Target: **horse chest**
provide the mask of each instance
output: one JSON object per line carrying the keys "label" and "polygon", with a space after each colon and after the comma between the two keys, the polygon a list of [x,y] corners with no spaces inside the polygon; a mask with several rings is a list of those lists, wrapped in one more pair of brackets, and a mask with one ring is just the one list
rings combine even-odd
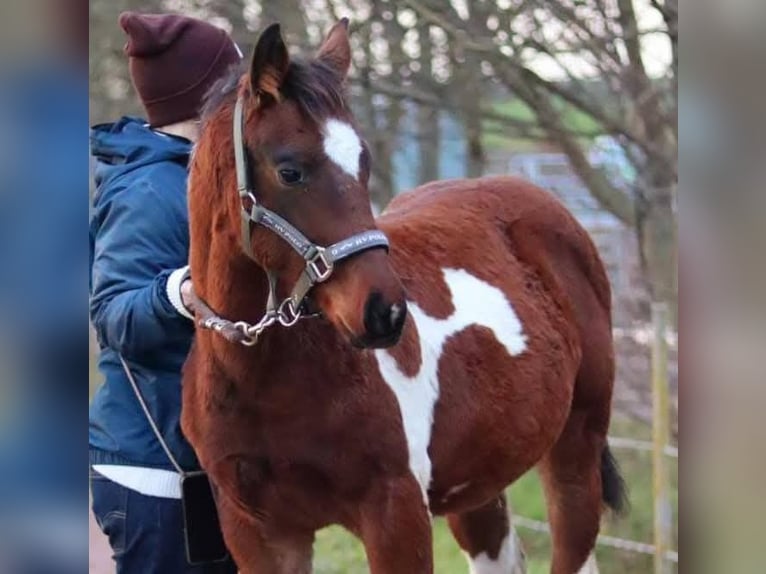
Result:
{"label": "horse chest", "polygon": [[407,376],[401,371],[395,358],[388,351],[380,350],[375,352],[380,374],[395,395],[398,403],[407,444],[410,470],[420,485],[425,502],[432,477],[432,463],[429,453],[435,409],[440,393],[440,376],[439,365],[444,353],[445,345],[450,338],[475,325],[487,328],[510,356],[517,356],[527,349],[527,339],[520,320],[506,296],[497,288],[463,270],[443,269],[443,275],[455,311],[448,317],[441,319],[428,316],[416,303],[408,302],[409,310],[417,328],[421,360],[419,370],[413,376]]}

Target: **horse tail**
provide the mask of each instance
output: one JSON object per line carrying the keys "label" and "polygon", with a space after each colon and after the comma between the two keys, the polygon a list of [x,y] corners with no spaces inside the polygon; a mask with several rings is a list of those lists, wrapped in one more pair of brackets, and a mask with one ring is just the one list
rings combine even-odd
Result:
{"label": "horse tail", "polygon": [[618,514],[622,514],[627,508],[628,504],[625,482],[621,474],[618,464],[607,444],[603,449],[601,455],[601,470],[602,498],[604,503],[611,509]]}

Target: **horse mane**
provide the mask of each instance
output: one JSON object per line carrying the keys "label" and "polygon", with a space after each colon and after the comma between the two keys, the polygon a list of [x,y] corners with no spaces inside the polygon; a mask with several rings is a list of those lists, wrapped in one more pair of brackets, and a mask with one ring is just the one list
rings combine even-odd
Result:
{"label": "horse mane", "polygon": [[[347,108],[345,88],[343,80],[334,69],[319,59],[308,61],[292,58],[286,76],[279,91],[284,98],[295,102],[306,116],[318,125],[321,119],[332,115],[336,115]],[[213,84],[205,97],[201,112],[201,116],[203,123],[209,120],[231,97],[235,93],[241,78],[247,71],[248,62],[244,61],[239,64],[232,65],[228,72]]]}

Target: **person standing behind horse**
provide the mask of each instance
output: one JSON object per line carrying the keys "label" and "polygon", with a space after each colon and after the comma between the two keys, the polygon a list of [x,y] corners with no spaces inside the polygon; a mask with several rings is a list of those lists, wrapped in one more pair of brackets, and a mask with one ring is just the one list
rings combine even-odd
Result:
{"label": "person standing behind horse", "polygon": [[179,474],[150,425],[122,363],[124,359],[170,452],[184,471],[198,469],[198,462],[179,425],[181,405],[181,370],[192,341],[194,325],[188,299],[191,287],[187,266],[189,241],[186,192],[187,164],[199,127],[199,110],[211,85],[242,59],[240,51],[225,31],[205,22],[177,15],[145,15],[127,12],[118,21],[128,37],[126,47],[131,77],[149,121],[128,117],[92,128],[91,148],[96,160],[96,191],[90,229],[90,315],[100,346],[98,367],[105,380],[93,398],[89,413],[90,478],[94,513],[113,550],[118,574],[153,574],[236,572],[231,563],[191,567],[185,557]]}

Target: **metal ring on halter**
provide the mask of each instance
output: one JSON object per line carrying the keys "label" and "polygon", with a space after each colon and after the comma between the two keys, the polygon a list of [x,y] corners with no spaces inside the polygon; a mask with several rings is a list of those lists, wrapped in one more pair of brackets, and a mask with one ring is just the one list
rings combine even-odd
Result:
{"label": "metal ring on halter", "polygon": [[253,205],[258,205],[258,201],[253,192],[251,191],[247,191],[246,196],[251,201]]}
{"label": "metal ring on halter", "polygon": [[293,326],[295,324],[301,319],[302,314],[300,309],[296,309],[292,298],[287,298],[278,306],[277,313],[278,321],[282,326],[287,327]]}

